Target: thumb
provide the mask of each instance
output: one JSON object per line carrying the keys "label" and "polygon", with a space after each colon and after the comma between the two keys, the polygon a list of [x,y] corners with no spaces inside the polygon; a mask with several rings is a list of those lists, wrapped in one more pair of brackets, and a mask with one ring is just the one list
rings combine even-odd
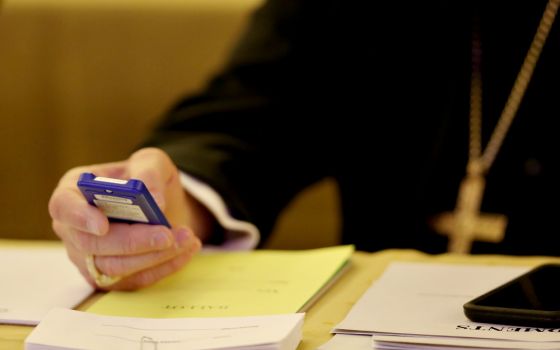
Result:
{"label": "thumb", "polygon": [[165,195],[167,186],[171,181],[176,171],[176,167],[165,152],[156,148],[144,148],[133,153],[129,159],[128,169],[130,178],[133,178],[142,180],[160,208],[164,211],[166,202]]}

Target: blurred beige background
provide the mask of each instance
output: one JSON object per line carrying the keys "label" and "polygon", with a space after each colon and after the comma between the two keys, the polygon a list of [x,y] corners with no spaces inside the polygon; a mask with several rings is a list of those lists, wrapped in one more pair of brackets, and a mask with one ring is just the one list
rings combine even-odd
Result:
{"label": "blurred beige background", "polygon": [[[260,4],[261,0],[5,0],[0,15],[0,116],[3,124],[0,130],[0,238],[56,238],[51,230],[47,209],[48,198],[58,179],[67,169],[79,165],[124,159],[142,138],[160,115],[179,97],[201,88],[208,77],[220,67],[233,43],[242,30],[251,11]],[[269,247],[278,248],[305,248],[336,244],[339,222],[335,186],[327,180],[309,190],[294,202],[281,218]]]}

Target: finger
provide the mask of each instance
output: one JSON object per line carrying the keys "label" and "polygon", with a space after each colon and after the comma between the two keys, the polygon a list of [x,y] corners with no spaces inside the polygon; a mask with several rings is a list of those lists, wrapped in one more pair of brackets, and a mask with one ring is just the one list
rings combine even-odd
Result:
{"label": "finger", "polygon": [[58,187],[53,193],[49,201],[49,213],[53,221],[53,227],[55,222],[61,223],[83,232],[96,235],[103,235],[107,233],[109,229],[109,223],[107,217],[97,208],[89,204],[82,194],[69,187]]}
{"label": "finger", "polygon": [[134,290],[148,286],[153,284],[167,276],[171,275],[181,269],[186,263],[190,261],[196,252],[188,251],[164,263],[149,269],[144,270],[132,275],[105,289],[118,290]]}
{"label": "finger", "polygon": [[97,287],[93,278],[89,273],[86,266],[85,258],[84,254],[79,251],[71,242],[67,241],[63,241],[64,245],[65,244],[67,256],[71,261],[78,269],[84,278],[92,287],[97,288]]}
{"label": "finger", "polygon": [[92,254],[100,256],[123,255],[134,255],[147,253],[166,249],[172,247],[175,239],[172,232],[167,227],[159,225],[129,224],[119,223],[111,224],[110,234],[102,236],[96,236],[76,229],[59,222],[55,221],[52,226],[58,234],[59,231],[62,239],[71,242],[78,250],[84,254]]}
{"label": "finger", "polygon": [[128,167],[130,178],[134,178],[141,179],[145,184],[159,206],[163,210],[165,207],[165,190],[167,186],[177,175],[177,170],[174,164],[165,152],[156,148],[144,148],[134,153],[129,159]]}
{"label": "finger", "polygon": [[71,226],[78,230],[100,235],[106,234],[109,226],[108,220],[104,214],[98,209],[88,204],[87,201],[80,192],[77,186],[77,182],[81,173],[86,172],[92,172],[104,176],[117,176],[125,171],[126,162],[117,162],[100,165],[84,167],[77,167],[67,172],[60,180],[49,201],[49,213],[53,220],[59,221]]}
{"label": "finger", "polygon": [[[104,289],[127,290],[136,289],[154,283],[158,280],[178,270],[196,254],[201,249],[201,243],[196,236],[186,229],[179,229],[175,232],[178,241],[187,242],[182,244],[182,247],[175,248],[176,253],[171,257],[167,259],[164,258],[159,261],[153,261],[149,263],[141,262],[141,258],[133,263],[141,263],[135,267],[135,272],[115,270],[113,273],[103,265],[105,257],[95,257],[95,263],[98,271],[109,276],[128,276],[118,283],[114,285],[102,288]],[[82,252],[71,242],[65,241],[67,254],[70,260],[76,265],[80,272],[90,285],[96,288],[99,288],[88,271],[85,260],[86,255]],[[143,263],[146,267],[144,269],[140,268]],[[129,257],[121,257],[126,260]]]}
{"label": "finger", "polygon": [[172,259],[186,252],[194,253],[199,249],[201,245],[199,240],[192,232],[187,229],[179,229],[174,232],[177,244],[165,250],[150,253],[128,256],[96,256],[95,261],[98,270],[102,273],[109,276],[129,276],[135,273],[154,267]]}
{"label": "finger", "polygon": [[[150,256],[152,261],[147,261],[142,258],[129,260],[133,269],[115,270],[112,272],[104,266],[105,257],[94,256],[96,268],[99,272],[109,276],[130,276],[136,274],[143,276],[142,270],[152,270],[158,266],[158,269],[149,273],[150,279],[161,278],[175,271],[175,268],[169,268],[180,262],[179,266],[180,267],[201,249],[201,241],[187,229],[182,228],[176,231],[177,240],[182,242],[181,246],[171,248],[174,252],[167,257],[147,254],[145,256]],[[68,257],[77,267],[80,272],[90,285],[96,288],[99,288],[90,274],[86,265],[86,254],[79,250],[72,242],[64,241]],[[134,281],[131,283],[127,282],[121,285],[119,289],[134,289],[143,286],[145,282]],[[169,262],[168,267],[160,268],[159,267]],[[103,289],[114,289],[112,285]],[[130,257],[120,257],[125,260]],[[107,259],[112,259],[112,256]],[[137,277],[131,278],[136,279]],[[135,285],[139,286],[133,287]]]}

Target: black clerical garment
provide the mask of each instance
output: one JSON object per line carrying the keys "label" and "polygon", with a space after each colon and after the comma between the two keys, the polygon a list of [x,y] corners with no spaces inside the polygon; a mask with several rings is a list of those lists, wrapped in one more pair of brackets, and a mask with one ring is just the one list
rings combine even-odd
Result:
{"label": "black clerical garment", "polygon": [[[224,198],[233,216],[255,223],[266,238],[279,213],[298,191],[324,177],[334,177],[340,189],[343,220],[342,243],[355,243],[358,249],[372,251],[387,248],[415,248],[430,252],[445,252],[448,238],[434,233],[428,221],[436,214],[454,209],[459,183],[465,173],[468,153],[469,91],[471,72],[471,34],[474,20],[479,22],[482,47],[482,74],[483,96],[482,138],[484,148],[505,103],[547,3],[542,0],[510,1],[435,1],[270,0],[254,13],[247,29],[224,68],[200,95],[187,97],[172,108],[146,144],[165,149],[181,169],[213,186]],[[553,27],[519,111],[488,176],[482,212],[506,214],[509,219],[505,239],[499,244],[474,242],[474,253],[495,253],[557,255],[560,251],[558,220],[559,176],[556,164],[560,132],[555,126],[560,113],[560,22]]]}

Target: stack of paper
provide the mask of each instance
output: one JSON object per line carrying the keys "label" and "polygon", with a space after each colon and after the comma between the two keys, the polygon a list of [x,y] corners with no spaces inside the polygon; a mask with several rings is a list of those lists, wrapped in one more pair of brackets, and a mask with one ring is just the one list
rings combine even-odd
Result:
{"label": "stack of paper", "polygon": [[[395,263],[390,265],[381,278],[374,283],[354,306],[347,316],[332,332],[340,334],[365,335],[369,338],[353,338],[355,343],[360,343],[364,349],[461,349],[560,349],[560,329],[549,329],[476,323],[469,321],[463,313],[463,304],[477,296],[529,270],[529,268],[494,266],[448,265],[424,263]],[[335,349],[349,337],[335,337],[331,342],[324,345],[321,349]]]}
{"label": "stack of paper", "polygon": [[2,248],[0,252],[0,323],[31,325],[36,325],[49,310],[54,307],[74,308],[93,292],[93,288],[88,284],[68,258],[64,249],[61,245],[53,246],[39,247],[35,246]]}
{"label": "stack of paper", "polygon": [[26,340],[26,349],[32,350],[57,349],[183,349],[294,350],[300,342],[303,315],[296,312],[305,310],[329,287],[344,270],[354,249],[352,245],[302,251],[261,251],[230,253],[215,253],[197,256],[182,270],[150,287],[132,292],[111,292],[99,299],[87,313],[61,309],[55,309],[46,316]]}
{"label": "stack of paper", "polygon": [[88,313],[63,309],[53,309],[33,331],[25,341],[25,350],[70,349],[115,349],[122,350],[193,349],[280,350],[295,350],[301,340],[303,314],[294,314],[267,316],[216,318],[191,318],[155,319],[100,316]]}

